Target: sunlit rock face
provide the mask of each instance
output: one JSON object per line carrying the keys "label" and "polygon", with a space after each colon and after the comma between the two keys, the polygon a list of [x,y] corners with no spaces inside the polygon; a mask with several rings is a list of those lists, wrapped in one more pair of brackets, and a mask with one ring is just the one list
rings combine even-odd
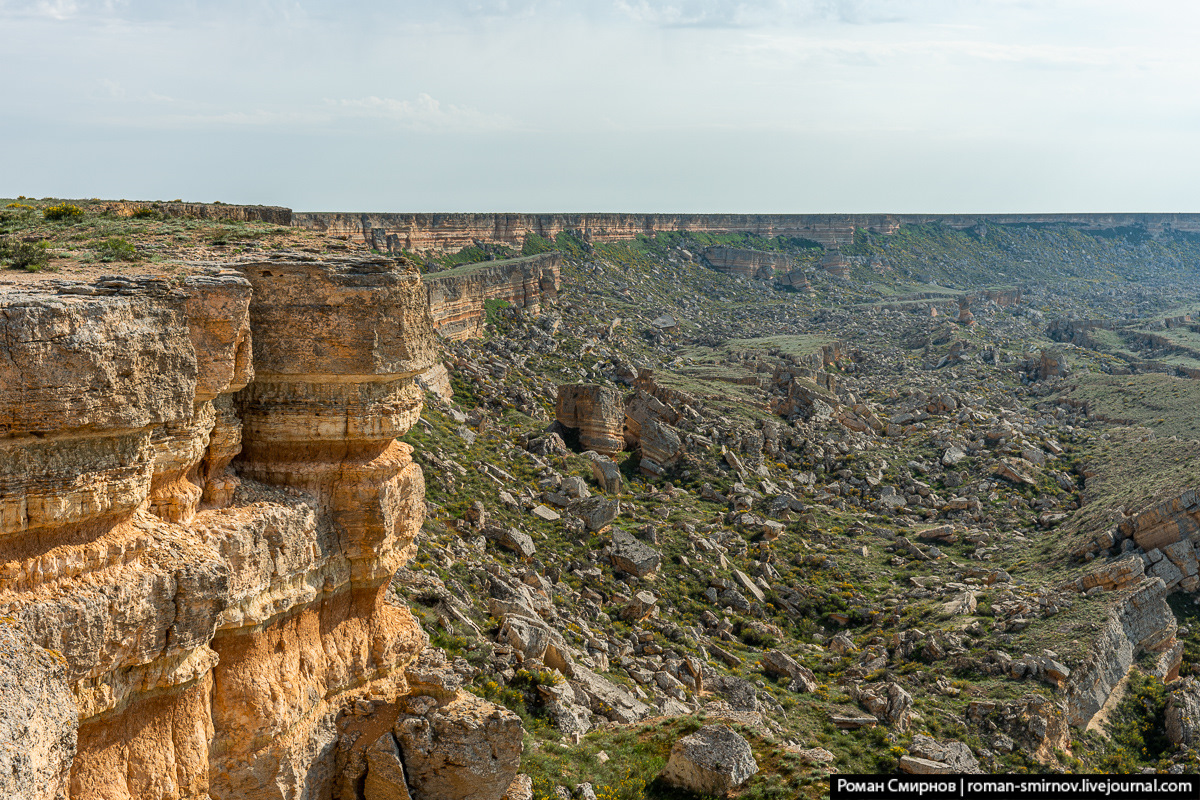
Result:
{"label": "sunlit rock face", "polygon": [[130,278],[0,295],[0,616],[13,620],[2,644],[17,654],[0,669],[0,738],[14,741],[35,727],[39,736],[15,775],[23,798],[326,798],[334,795],[340,714],[367,695],[395,704],[409,694],[405,670],[428,642],[410,611],[384,596],[394,571],[412,556],[424,512],[424,476],[397,439],[418,419],[422,401],[413,379],[435,362],[435,338],[420,277],[383,259],[320,261],[282,254],[177,281]]}

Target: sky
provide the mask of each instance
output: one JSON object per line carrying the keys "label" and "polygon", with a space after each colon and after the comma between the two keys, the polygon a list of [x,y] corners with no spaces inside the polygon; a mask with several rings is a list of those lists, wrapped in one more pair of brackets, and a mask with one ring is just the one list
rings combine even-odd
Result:
{"label": "sky", "polygon": [[1200,2],[1169,0],[391,0],[0,0],[0,196],[149,199],[271,204],[312,211],[583,211],[792,213],[907,212],[1200,211],[1200,46]]}

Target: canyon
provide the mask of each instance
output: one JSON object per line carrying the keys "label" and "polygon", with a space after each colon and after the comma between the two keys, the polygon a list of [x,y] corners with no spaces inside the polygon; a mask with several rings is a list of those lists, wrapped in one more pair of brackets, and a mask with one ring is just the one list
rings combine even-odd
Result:
{"label": "canyon", "polygon": [[[981,771],[1191,769],[1200,758],[1192,746],[1128,755],[1123,721],[1173,719],[1184,742],[1200,643],[1200,510],[1193,367],[1200,215],[313,215],[265,207],[99,201],[74,226],[40,224],[27,209],[0,213],[0,236],[53,240],[59,271],[0,275],[0,759],[0,793],[17,798],[541,800],[636,785],[651,799],[690,772],[677,745],[727,725],[736,749],[763,767],[738,773],[747,797],[810,796],[831,768],[850,773],[945,766]],[[128,263],[104,261],[83,234],[121,224],[140,255]]]}

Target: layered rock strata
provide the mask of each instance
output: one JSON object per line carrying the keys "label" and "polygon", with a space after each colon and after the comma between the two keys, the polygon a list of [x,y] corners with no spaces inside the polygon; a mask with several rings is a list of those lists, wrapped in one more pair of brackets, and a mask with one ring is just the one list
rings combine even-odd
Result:
{"label": "layered rock strata", "polygon": [[793,267],[792,259],[781,253],[774,253],[746,248],[719,246],[706,249],[703,256],[708,265],[721,272],[759,280],[772,280],[776,270],[788,271]]}
{"label": "layered rock strata", "polygon": [[577,430],[580,447],[585,451],[590,450],[609,457],[614,456],[625,447],[624,427],[625,415],[623,399],[618,391],[612,388],[593,384],[570,384],[559,386],[556,407],[556,421],[566,428]]}
{"label": "layered rock strata", "polygon": [[1065,689],[1067,700],[1067,718],[1071,725],[1085,727],[1108,701],[1114,689],[1127,674],[1134,661],[1143,653],[1157,654],[1155,672],[1164,680],[1177,677],[1182,648],[1176,638],[1177,622],[1166,600],[1168,590],[1162,579],[1156,577],[1143,580],[1134,588],[1126,591],[1116,600],[1093,647],[1089,659],[1072,671]]}
{"label": "layered rock strata", "polygon": [[481,335],[486,319],[486,301],[500,301],[533,313],[540,311],[545,304],[552,303],[557,299],[562,254],[555,252],[521,258],[472,264],[443,272],[427,275],[425,280],[429,309],[436,331],[446,339],[457,340]]}
{"label": "layered rock strata", "polygon": [[1200,233],[1200,214],[1129,214],[1125,213],[957,215],[917,214],[644,214],[599,213],[577,214],[467,213],[356,213],[294,212],[292,224],[338,236],[359,239],[380,250],[411,251],[439,250],[453,252],[479,243],[521,247],[530,233],[549,239],[563,232],[572,232],[586,241],[629,241],[643,235],[674,231],[719,234],[748,233],[768,238],[779,236],[810,239],[828,248],[852,244],[857,228],[888,236],[904,225],[942,224],[958,230],[977,229],[982,222],[999,225],[1064,225],[1086,231],[1132,228],[1144,229],[1148,235],[1157,236],[1172,231]]}
{"label": "layered rock strata", "polygon": [[338,783],[339,718],[366,698],[385,707],[413,694],[404,670],[428,642],[412,615],[385,595],[394,570],[411,556],[423,515],[423,475],[396,438],[418,419],[422,398],[412,379],[434,362],[435,340],[419,276],[382,259],[319,262],[292,253],[168,283],[164,280],[117,278],[0,296],[0,617],[15,619],[13,635],[0,644],[18,653],[0,669],[0,738],[25,748],[21,730],[40,731],[30,759],[16,771],[27,797],[121,798],[330,798]]}

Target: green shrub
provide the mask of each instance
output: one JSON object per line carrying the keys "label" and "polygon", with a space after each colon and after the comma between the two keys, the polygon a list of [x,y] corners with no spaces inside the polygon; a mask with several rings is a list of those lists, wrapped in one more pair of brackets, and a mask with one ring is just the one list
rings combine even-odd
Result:
{"label": "green shrub", "polygon": [[67,203],[48,207],[43,211],[43,215],[46,220],[68,220],[77,218],[83,216],[83,210],[77,206]]}
{"label": "green shrub", "polygon": [[511,304],[507,301],[500,299],[489,299],[484,301],[484,306],[487,324],[494,325],[498,324],[499,320],[498,312],[502,309],[510,307]]}
{"label": "green shrub", "polygon": [[1104,772],[1128,774],[1153,764],[1172,748],[1166,733],[1165,712],[1168,698],[1166,688],[1161,679],[1132,669],[1129,676],[1128,690],[1110,718],[1108,750],[1101,762]]}
{"label": "green shrub", "polygon": [[134,245],[120,237],[111,237],[101,242],[95,246],[95,251],[100,261],[106,262],[119,261],[135,261],[139,259],[140,255]]}
{"label": "green shrub", "polygon": [[48,243],[44,241],[34,242],[16,242],[0,241],[0,261],[6,262],[11,268],[24,269],[29,272],[38,272],[48,263],[50,256],[48,249]]}
{"label": "green shrub", "polygon": [[149,207],[142,207],[135,210],[131,215],[132,218],[137,219],[158,219],[162,217],[159,211]]}

